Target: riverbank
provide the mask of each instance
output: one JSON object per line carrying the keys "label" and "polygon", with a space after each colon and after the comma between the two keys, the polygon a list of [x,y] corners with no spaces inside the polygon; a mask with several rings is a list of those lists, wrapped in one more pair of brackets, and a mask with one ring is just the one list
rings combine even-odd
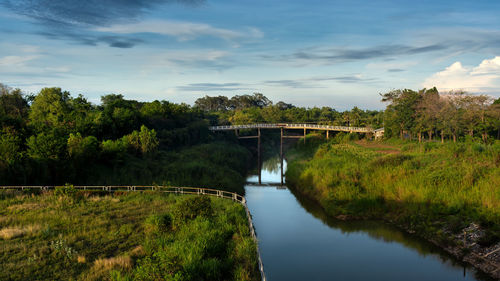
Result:
{"label": "riverbank", "polygon": [[325,210],[328,215],[342,219],[382,219],[427,239],[461,259],[499,279],[500,273],[497,269],[500,261],[500,238],[499,231],[500,193],[498,189],[500,185],[500,158],[498,145],[485,146],[478,144],[446,144],[428,143],[424,144],[362,143],[339,143],[338,138],[322,145],[321,139],[308,138],[306,145],[300,144],[288,153],[287,185],[296,191],[318,202]]}
{"label": "riverbank", "polygon": [[179,196],[155,192],[133,193],[117,193],[112,196],[98,196],[93,194],[62,189],[57,191],[33,195],[17,191],[4,191],[0,193],[0,249],[0,280],[156,280],[161,279],[192,280],[261,280],[257,264],[256,245],[251,236],[245,209],[241,204],[224,199],[192,196],[187,195]]}

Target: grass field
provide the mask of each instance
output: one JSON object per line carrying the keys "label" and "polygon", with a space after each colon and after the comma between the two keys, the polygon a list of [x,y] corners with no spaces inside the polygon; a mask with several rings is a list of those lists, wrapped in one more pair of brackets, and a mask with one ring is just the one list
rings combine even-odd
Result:
{"label": "grass field", "polygon": [[443,229],[460,230],[471,222],[479,223],[488,230],[484,244],[500,242],[500,144],[487,145],[476,143],[447,143],[443,144],[431,142],[422,144],[412,143],[368,143],[348,141],[338,138],[326,143],[312,136],[306,145],[300,145],[288,154],[287,182],[300,192],[318,201],[331,216],[346,215],[368,218],[385,218],[402,224],[415,231],[423,234],[438,233]]}
{"label": "grass field", "polygon": [[0,195],[0,280],[258,280],[260,276],[257,267],[256,246],[250,235],[245,210],[240,204],[224,199],[182,195],[178,196],[152,192],[101,195],[64,190],[39,194],[3,191]]}

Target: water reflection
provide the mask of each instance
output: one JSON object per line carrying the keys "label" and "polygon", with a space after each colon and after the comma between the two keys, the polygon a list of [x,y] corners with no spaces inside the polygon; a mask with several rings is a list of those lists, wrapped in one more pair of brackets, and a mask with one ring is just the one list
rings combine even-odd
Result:
{"label": "water reflection", "polygon": [[[328,217],[316,203],[289,190],[283,190],[268,186],[254,186],[258,181],[258,176],[250,176],[247,181],[254,183],[246,187],[246,195],[259,239],[259,244],[267,278],[272,281],[281,280],[489,280],[485,277],[474,276],[473,271],[464,269],[463,265],[433,245],[388,225],[374,221],[357,221],[347,222]],[[280,184],[280,159],[277,157],[262,164],[262,184]]]}

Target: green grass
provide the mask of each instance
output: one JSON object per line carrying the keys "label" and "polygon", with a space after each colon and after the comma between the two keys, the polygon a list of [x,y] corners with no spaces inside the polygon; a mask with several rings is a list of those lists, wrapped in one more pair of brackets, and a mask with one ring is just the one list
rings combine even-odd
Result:
{"label": "green grass", "polygon": [[[492,237],[500,238],[500,148],[498,144],[488,145],[468,143],[422,143],[394,144],[396,153],[386,154],[378,148],[368,148],[352,143],[343,143],[333,140],[328,143],[317,145],[315,150],[303,150],[299,147],[289,153],[288,169],[286,173],[288,183],[298,191],[318,201],[331,216],[343,214],[367,218],[384,218],[404,225],[422,234],[437,234],[441,228],[458,229],[471,222],[477,222],[491,230]],[[496,238],[489,241],[495,242]]]}
{"label": "green grass", "polygon": [[[0,196],[0,280],[257,280],[259,276],[256,257],[256,247],[249,233],[246,214],[242,206],[229,200],[205,197],[199,203],[201,197],[183,195],[179,196],[155,192],[117,194],[113,196],[84,193],[57,195],[52,192],[35,195],[25,193],[4,191]],[[178,214],[190,214],[184,218]]]}

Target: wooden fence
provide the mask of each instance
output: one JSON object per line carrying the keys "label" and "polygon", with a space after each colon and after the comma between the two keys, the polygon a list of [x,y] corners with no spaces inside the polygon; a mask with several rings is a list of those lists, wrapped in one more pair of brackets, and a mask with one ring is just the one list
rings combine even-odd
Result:
{"label": "wooden fence", "polygon": [[[180,194],[184,194],[205,195],[228,199],[241,203],[245,209],[251,234],[252,237],[256,244],[257,250],[258,265],[262,281],[266,281],[263,265],[258,245],[258,242],[251,215],[247,206],[245,197],[233,192],[230,192],[216,189],[192,187],[153,186],[73,186],[76,190],[91,191],[102,191],[111,193],[116,192],[137,192],[150,191]],[[0,190],[38,190],[42,191],[49,190],[53,190],[59,187],[63,188],[65,186],[0,186]]]}

